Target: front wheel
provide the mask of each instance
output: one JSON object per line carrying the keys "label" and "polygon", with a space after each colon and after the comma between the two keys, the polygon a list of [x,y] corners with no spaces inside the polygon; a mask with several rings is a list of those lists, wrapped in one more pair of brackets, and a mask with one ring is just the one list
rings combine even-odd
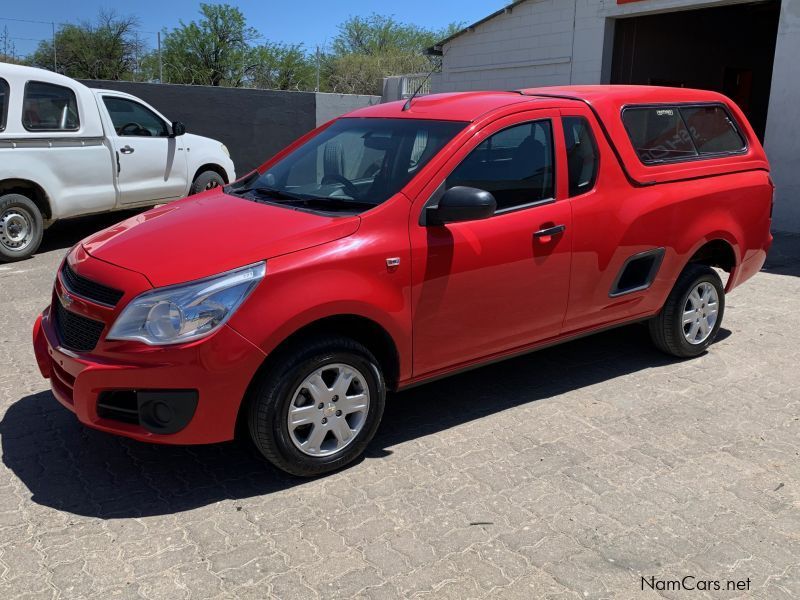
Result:
{"label": "front wheel", "polygon": [[690,264],[681,273],[660,314],[652,319],[649,324],[651,337],[655,345],[664,352],[682,358],[694,357],[703,353],[715,339],[721,325],[725,306],[725,291],[721,280],[716,271],[706,265]]}
{"label": "front wheel", "polygon": [[38,248],[41,243],[44,229],[42,215],[35,203],[27,197],[19,194],[12,193],[0,196],[0,261],[5,262],[17,261],[30,257]]}
{"label": "front wheel", "polygon": [[225,184],[223,177],[218,173],[214,171],[204,171],[196,177],[190,189],[190,195],[201,193],[201,192],[217,188]]}
{"label": "front wheel", "polygon": [[360,456],[375,434],[381,419],[385,403],[386,387],[378,362],[369,350],[350,338],[330,337],[301,343],[277,360],[254,387],[249,405],[248,424],[252,440],[261,454],[277,467],[293,475],[308,477],[330,472],[345,466]]}

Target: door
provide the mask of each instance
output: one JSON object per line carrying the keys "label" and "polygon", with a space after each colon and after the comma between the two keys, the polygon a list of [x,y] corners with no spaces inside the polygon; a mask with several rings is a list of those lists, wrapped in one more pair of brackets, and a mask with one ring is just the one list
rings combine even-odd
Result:
{"label": "door", "polygon": [[164,119],[142,103],[121,96],[103,95],[103,102],[108,112],[114,131],[108,136],[112,139],[118,163],[118,176],[119,204],[126,205],[178,198],[184,196],[188,187],[187,162],[181,138],[170,137],[170,128]]}
{"label": "door", "polygon": [[[628,319],[640,309],[637,295],[616,295],[615,288],[623,283],[619,279],[626,261],[635,254],[654,249],[658,244],[650,236],[632,231],[630,226],[646,224],[646,231],[667,231],[675,224],[668,212],[652,210],[659,192],[655,191],[649,197],[641,190],[637,197],[632,197],[630,184],[596,118],[588,107],[576,106],[561,110],[567,168],[568,188],[572,210],[573,238],[569,305],[564,325],[564,333],[582,331]],[[648,276],[646,269],[639,275]]]}
{"label": "door", "polygon": [[435,198],[419,198],[412,213],[411,227],[413,295],[413,361],[415,377],[475,362],[558,335],[566,312],[571,255],[571,214],[563,168],[555,158],[560,155],[563,139],[555,111],[528,111],[498,120],[482,130],[443,167],[433,185],[441,184],[439,191],[455,186],[468,186],[490,191],[497,201],[497,212],[488,219],[426,227],[418,224],[423,205],[435,204]]}

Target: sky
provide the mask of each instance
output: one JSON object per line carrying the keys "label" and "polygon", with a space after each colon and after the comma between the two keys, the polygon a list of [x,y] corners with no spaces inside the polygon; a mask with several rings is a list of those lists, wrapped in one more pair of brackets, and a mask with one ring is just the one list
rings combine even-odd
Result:
{"label": "sky", "polygon": [[[311,50],[318,44],[323,47],[335,37],[338,24],[351,16],[375,13],[394,16],[397,20],[435,29],[442,28],[452,22],[472,23],[508,4],[507,0],[242,0],[228,0],[229,4],[240,7],[250,23],[269,41],[302,44]],[[139,19],[142,39],[155,48],[156,32],[166,28],[170,30],[179,25],[179,21],[189,22],[198,18],[199,0],[136,0],[126,3],[103,0],[34,0],[28,1],[0,0],[0,37],[6,26],[17,55],[26,55],[36,48],[38,40],[52,35],[50,24],[16,22],[5,19],[41,21],[74,22],[93,19],[101,9],[114,9],[120,15],[136,15]]]}

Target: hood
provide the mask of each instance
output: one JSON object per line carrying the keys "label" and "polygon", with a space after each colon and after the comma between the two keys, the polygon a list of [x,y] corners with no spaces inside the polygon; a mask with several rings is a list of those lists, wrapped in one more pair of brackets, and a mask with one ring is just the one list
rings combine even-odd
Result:
{"label": "hood", "polygon": [[223,144],[218,140],[190,133],[184,133],[183,140],[186,145],[195,146],[206,146],[213,147],[215,151]]}
{"label": "hood", "polygon": [[82,244],[87,253],[96,258],[142,274],[156,287],[164,286],[199,279],[269,258],[322,244],[351,235],[359,228],[360,218],[356,216],[329,217],[245,200],[214,191],[162,206],[130,218],[85,239]]}

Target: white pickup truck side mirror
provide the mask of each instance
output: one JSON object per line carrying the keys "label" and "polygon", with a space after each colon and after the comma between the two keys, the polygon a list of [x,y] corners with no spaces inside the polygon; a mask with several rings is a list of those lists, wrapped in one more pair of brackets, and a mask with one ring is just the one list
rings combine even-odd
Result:
{"label": "white pickup truck side mirror", "polygon": [[176,137],[184,135],[186,132],[186,128],[184,124],[180,121],[176,121],[171,124],[172,132],[169,137]]}

